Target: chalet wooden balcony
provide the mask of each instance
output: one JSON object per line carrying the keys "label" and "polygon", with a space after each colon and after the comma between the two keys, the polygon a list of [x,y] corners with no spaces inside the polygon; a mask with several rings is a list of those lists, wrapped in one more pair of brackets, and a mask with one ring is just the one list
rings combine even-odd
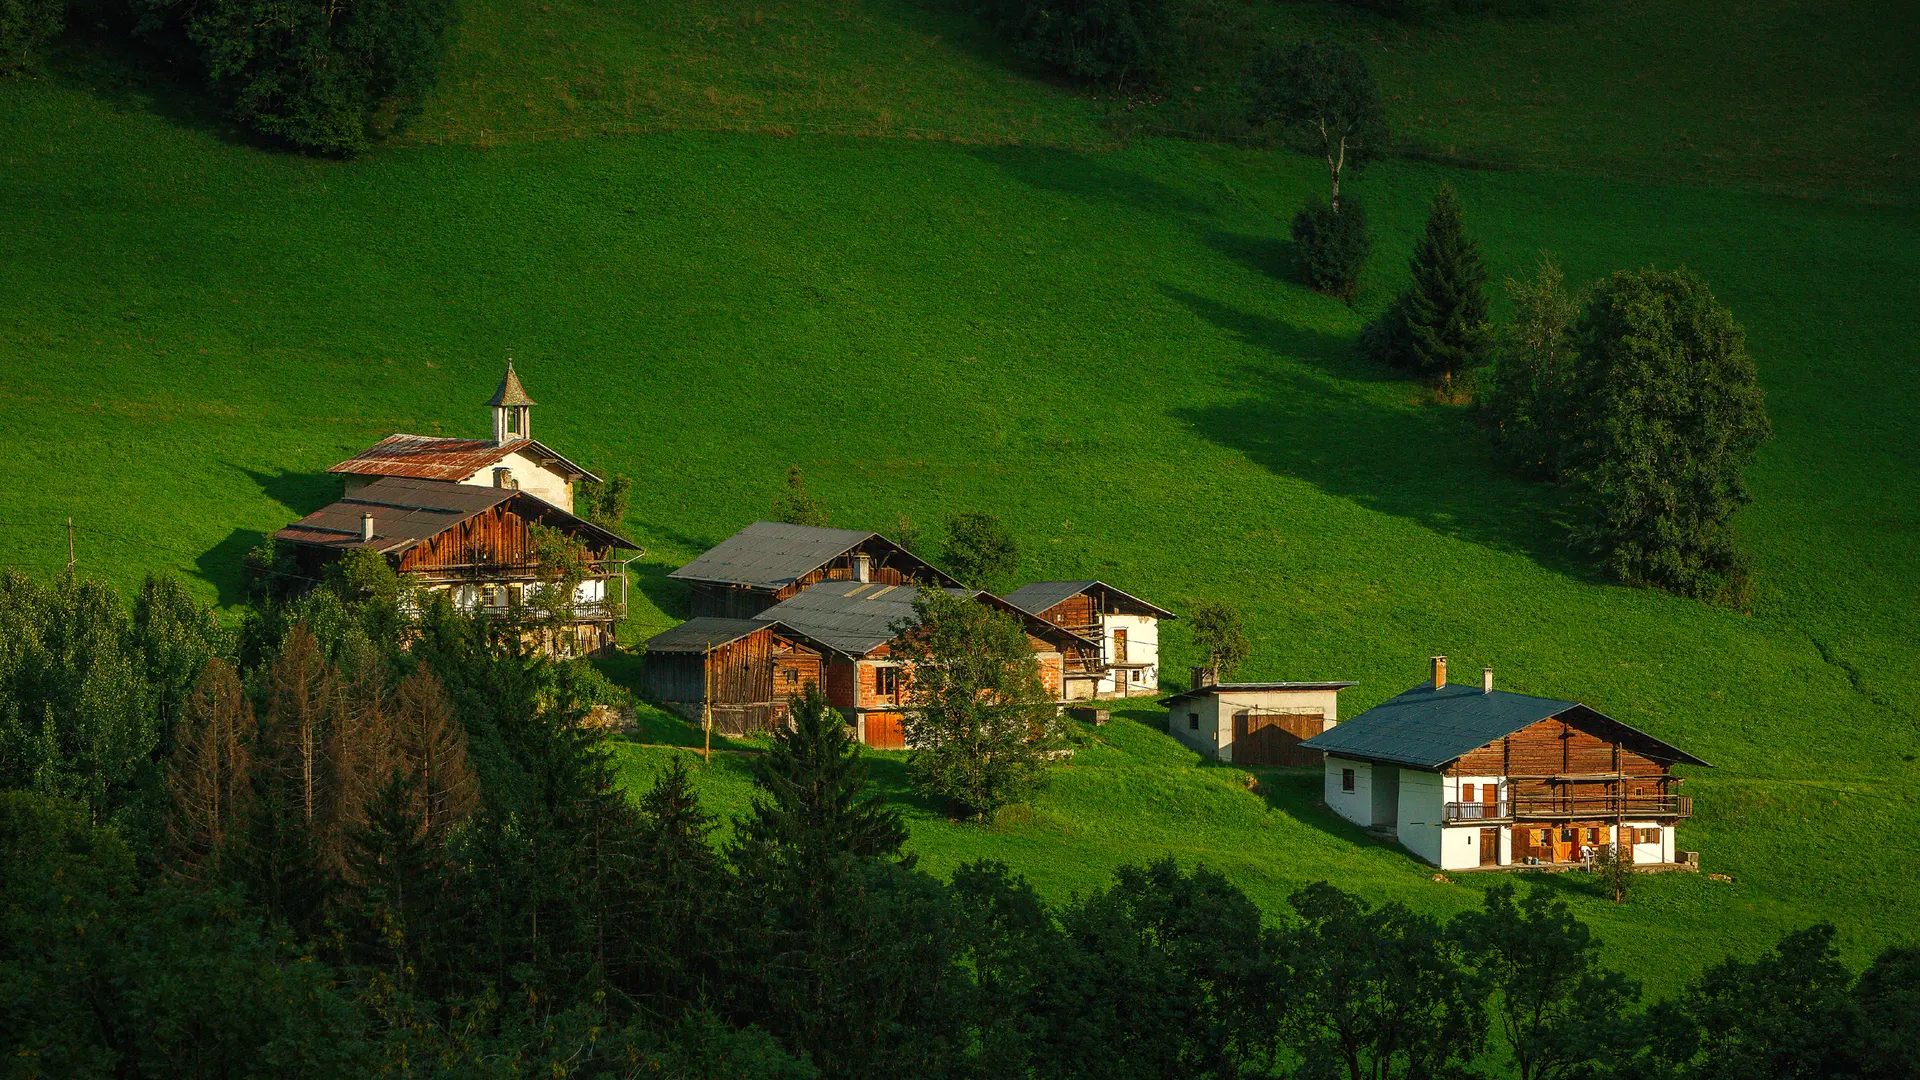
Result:
{"label": "chalet wooden balcony", "polygon": [[1493,803],[1475,802],[1449,802],[1444,805],[1445,821],[1450,822],[1536,820],[1576,820],[1624,817],[1635,818],[1683,818],[1691,816],[1691,797],[1675,795],[1597,795],[1516,795]]}

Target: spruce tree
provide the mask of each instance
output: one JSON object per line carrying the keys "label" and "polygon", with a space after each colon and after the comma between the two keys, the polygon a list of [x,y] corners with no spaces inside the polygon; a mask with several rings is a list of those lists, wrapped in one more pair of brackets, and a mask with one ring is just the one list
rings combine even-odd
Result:
{"label": "spruce tree", "polygon": [[677,756],[640,802],[639,831],[633,849],[636,900],[620,936],[625,946],[612,970],[617,985],[661,1016],[675,1016],[716,996],[727,935],[726,905],[732,885],[725,864],[710,842],[716,819],[700,807],[684,758]]}
{"label": "spruce tree", "polygon": [[229,838],[243,829],[251,796],[251,763],[256,722],[237,673],[230,665],[217,658],[208,662],[187,699],[173,738],[174,749],[167,762],[167,786],[171,804],[168,825],[171,870],[186,877],[205,880],[217,875]]}
{"label": "spruce tree", "polygon": [[420,812],[419,780],[396,768],[363,811],[363,823],[348,829],[346,836],[347,883],[343,897],[350,937],[349,945],[358,961],[385,968],[398,986],[407,986],[420,959],[433,955],[437,938],[434,927],[447,880],[444,860],[445,828],[431,826]]}
{"label": "spruce tree", "polygon": [[1485,288],[1487,273],[1481,259],[1477,242],[1466,236],[1459,201],[1450,186],[1443,185],[1434,197],[1425,232],[1417,244],[1411,262],[1412,283],[1402,309],[1406,327],[1407,365],[1443,387],[1453,386],[1486,361],[1493,340]]}
{"label": "spruce tree", "polygon": [[850,858],[882,858],[896,855],[907,836],[898,812],[886,806],[882,798],[863,796],[867,770],[842,715],[829,704],[817,685],[810,684],[791,709],[791,727],[775,730],[771,748],[759,761],[754,780],[762,792],[747,816],[739,822],[740,840],[734,856],[744,864],[756,867],[771,865],[801,870]]}

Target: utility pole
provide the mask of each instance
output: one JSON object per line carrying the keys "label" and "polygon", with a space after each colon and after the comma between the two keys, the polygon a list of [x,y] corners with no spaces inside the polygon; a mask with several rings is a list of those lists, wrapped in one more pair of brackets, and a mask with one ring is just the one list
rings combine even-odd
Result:
{"label": "utility pole", "polygon": [[66,525],[68,552],[67,573],[70,578],[74,575],[76,565],[74,537],[74,527],[72,517],[68,516],[66,520]]}
{"label": "utility pole", "polygon": [[708,641],[703,663],[705,673],[706,691],[704,696],[703,709],[705,739],[704,760],[710,765],[711,753],[713,677],[712,668],[712,642]]}

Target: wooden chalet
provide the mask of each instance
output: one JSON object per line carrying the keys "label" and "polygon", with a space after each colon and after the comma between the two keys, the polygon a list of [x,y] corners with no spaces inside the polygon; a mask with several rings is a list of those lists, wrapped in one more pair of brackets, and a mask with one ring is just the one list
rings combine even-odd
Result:
{"label": "wooden chalet", "polygon": [[1157,693],[1159,668],[1158,621],[1178,618],[1171,612],[1097,580],[1032,582],[1005,596],[1009,604],[1102,645],[1099,656],[1073,664],[1065,671],[1065,697],[1069,700],[1127,697]]}
{"label": "wooden chalet", "polygon": [[1300,744],[1325,754],[1325,800],[1334,811],[1361,825],[1394,834],[1402,845],[1442,869],[1464,869],[1577,863],[1611,844],[1643,866],[1683,863],[1675,847],[1675,825],[1691,814],[1691,800],[1675,791],[1682,781],[1671,772],[1675,765],[1707,767],[1702,760],[1578,702],[1494,690],[1491,669],[1484,669],[1480,686],[1447,684],[1445,657],[1434,657],[1432,680]]}
{"label": "wooden chalet", "polygon": [[[901,724],[902,714],[910,704],[909,667],[893,657],[893,648],[901,633],[915,624],[915,586],[828,579],[814,584],[758,616],[823,652],[822,685],[829,702],[844,712],[862,742],[881,748],[902,748],[905,744]],[[1013,607],[1001,598],[982,591],[950,588],[949,594],[968,597],[1020,619],[1035,652],[1047,691],[1060,701],[1065,663],[1097,654],[1098,644]]]}
{"label": "wooden chalet", "polygon": [[790,700],[820,682],[826,651],[775,620],[698,617],[655,636],[645,644],[644,684],[650,697],[697,724],[711,719],[714,730],[732,736],[766,731],[785,720]]}
{"label": "wooden chalet", "polygon": [[960,582],[877,533],[761,521],[751,524],[668,576],[691,585],[693,617],[751,618],[823,580],[840,580],[906,587],[919,582],[959,588]]}

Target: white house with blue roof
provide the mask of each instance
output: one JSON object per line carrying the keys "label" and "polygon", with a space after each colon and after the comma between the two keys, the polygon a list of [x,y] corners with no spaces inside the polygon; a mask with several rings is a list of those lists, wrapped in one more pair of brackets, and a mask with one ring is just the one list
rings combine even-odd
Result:
{"label": "white house with blue roof", "polygon": [[1577,702],[1495,690],[1490,669],[1484,669],[1479,687],[1446,683],[1446,657],[1434,657],[1431,680],[1301,743],[1299,747],[1325,753],[1325,801],[1340,817],[1392,836],[1410,851],[1444,870],[1579,864],[1603,848],[1616,847],[1642,866],[1689,865],[1676,848],[1675,827],[1691,814],[1691,800],[1675,791],[1683,782],[1673,766],[1709,767],[1705,761]]}

